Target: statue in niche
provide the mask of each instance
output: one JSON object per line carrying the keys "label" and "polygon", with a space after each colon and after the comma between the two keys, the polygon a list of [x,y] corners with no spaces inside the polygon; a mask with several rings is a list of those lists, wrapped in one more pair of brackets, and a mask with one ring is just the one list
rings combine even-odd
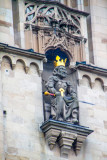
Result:
{"label": "statue in niche", "polygon": [[70,81],[65,80],[63,79],[67,77],[67,72],[65,67],[66,59],[64,61],[63,58],[60,62],[60,58],[59,56],[56,57],[56,61],[54,61],[55,69],[54,67],[53,75],[49,77],[49,78],[46,84],[47,91],[43,94],[48,95],[50,95],[51,101],[50,100],[51,109],[50,118],[55,120],[69,122],[74,124],[78,124],[78,105],[77,96],[74,90],[73,89]]}

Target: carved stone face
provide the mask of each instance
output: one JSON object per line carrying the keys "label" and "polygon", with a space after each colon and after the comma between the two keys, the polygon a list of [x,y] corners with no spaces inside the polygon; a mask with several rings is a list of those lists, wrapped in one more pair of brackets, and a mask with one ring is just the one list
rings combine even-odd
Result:
{"label": "carved stone face", "polygon": [[67,74],[66,68],[63,66],[59,66],[55,68],[53,74],[54,75],[55,75],[62,79],[62,78],[66,78]]}

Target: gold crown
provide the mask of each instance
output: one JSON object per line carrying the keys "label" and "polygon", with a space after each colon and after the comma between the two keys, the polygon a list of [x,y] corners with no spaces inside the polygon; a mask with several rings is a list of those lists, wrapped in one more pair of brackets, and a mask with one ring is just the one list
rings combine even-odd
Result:
{"label": "gold crown", "polygon": [[56,61],[54,61],[54,65],[55,67],[60,66],[65,66],[65,64],[67,60],[67,57],[64,61],[63,58],[60,62],[60,58],[57,54],[56,59]]}

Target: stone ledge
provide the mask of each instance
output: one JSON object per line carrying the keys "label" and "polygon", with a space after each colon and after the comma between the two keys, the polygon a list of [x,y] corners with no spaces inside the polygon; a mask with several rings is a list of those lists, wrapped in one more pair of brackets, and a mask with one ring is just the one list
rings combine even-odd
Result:
{"label": "stone ledge", "polygon": [[103,76],[107,76],[107,69],[95,66],[88,64],[78,64],[78,65],[72,68],[71,69],[72,73],[78,70],[79,69],[80,70],[89,72]]}
{"label": "stone ledge", "polygon": [[[41,0],[36,0],[36,3],[41,4],[55,5],[57,5],[57,6],[62,8],[70,12],[74,12],[73,13],[81,15],[86,17],[90,15],[89,13],[82,11],[72,8],[69,7],[57,1],[47,1],[43,0],[39,1]],[[35,0],[31,0],[29,1],[35,2]]]}
{"label": "stone ledge", "polygon": [[39,53],[35,52],[32,52],[28,50],[14,47],[12,46],[7,45],[9,44],[0,43],[0,51],[7,52],[8,53],[12,53],[18,55],[24,56],[37,59],[41,60],[45,60],[43,59],[46,58],[44,54]]}
{"label": "stone ledge", "polygon": [[72,125],[74,124],[58,121],[54,121],[56,120],[49,119],[49,120],[44,122],[40,128],[41,128],[45,136],[46,141],[47,141],[50,148],[51,149],[53,149],[55,144],[58,143],[59,146],[61,150],[61,155],[68,156],[69,152],[71,149],[74,150],[74,151],[77,155],[79,151],[80,151],[81,147],[87,136],[93,132],[93,130],[91,130],[87,127],[85,127],[78,125]]}

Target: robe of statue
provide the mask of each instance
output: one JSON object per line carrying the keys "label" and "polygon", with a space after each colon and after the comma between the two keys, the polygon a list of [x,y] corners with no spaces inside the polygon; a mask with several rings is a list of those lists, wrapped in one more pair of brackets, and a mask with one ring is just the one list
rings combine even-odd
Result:
{"label": "robe of statue", "polygon": [[70,122],[74,124],[78,124],[78,103],[76,93],[74,92],[70,81],[67,81],[63,79],[67,76],[67,72],[64,66],[59,66],[55,68],[53,72],[53,76],[49,77],[47,84],[46,82],[46,87],[49,93],[56,95],[54,96],[50,96],[51,98],[51,112],[50,117],[55,120]]}

